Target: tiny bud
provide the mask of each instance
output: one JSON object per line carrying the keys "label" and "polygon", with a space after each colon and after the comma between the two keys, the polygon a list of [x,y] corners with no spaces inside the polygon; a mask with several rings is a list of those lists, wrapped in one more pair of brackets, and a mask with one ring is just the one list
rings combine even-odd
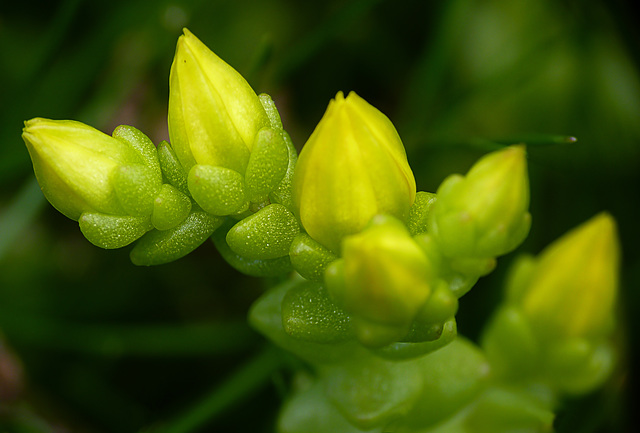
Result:
{"label": "tiny bud", "polygon": [[[358,234],[346,237],[343,243],[342,258],[330,264],[325,273],[325,280],[330,294],[349,314],[353,315],[356,332],[364,344],[379,345],[388,344],[407,333],[418,313],[432,292],[432,271],[430,263],[422,250],[411,237],[402,223],[391,217],[377,216],[367,228]],[[338,275],[331,274],[338,269]]]}
{"label": "tiny bud", "polygon": [[437,193],[437,199],[430,212],[429,219],[429,230],[442,249],[443,254],[451,258],[488,258],[508,253],[519,245],[528,234],[531,218],[528,212],[529,200],[528,179],[524,146],[518,145],[486,155],[473,166],[466,176],[452,175],[443,182]]}

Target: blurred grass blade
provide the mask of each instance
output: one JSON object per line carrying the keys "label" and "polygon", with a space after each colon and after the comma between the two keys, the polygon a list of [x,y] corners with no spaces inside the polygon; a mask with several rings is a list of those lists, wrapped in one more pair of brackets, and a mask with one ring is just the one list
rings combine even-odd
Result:
{"label": "blurred grass blade", "polygon": [[[442,149],[449,150],[458,149],[481,150],[479,151],[489,152],[502,149],[505,147],[516,144],[524,144],[528,147],[537,147],[572,144],[578,141],[575,137],[563,135],[535,134],[525,134],[521,135],[501,138],[479,138],[447,137],[433,138],[428,142],[428,146],[422,146],[431,150]],[[427,142],[425,138],[422,142]],[[418,150],[424,151],[423,148]]]}
{"label": "blurred grass blade", "polygon": [[68,32],[71,28],[82,0],[67,0],[62,2],[54,15],[50,25],[41,39],[42,43],[34,56],[34,61],[30,70],[26,71],[22,76],[22,81],[19,86],[26,86],[33,81],[35,81],[45,68],[48,63],[52,61],[56,53],[60,48]]}
{"label": "blurred grass blade", "polygon": [[302,65],[310,59],[329,41],[338,34],[349,31],[349,27],[352,23],[366,14],[377,4],[382,0],[359,0],[349,2],[335,15],[327,19],[322,21],[318,27],[306,34],[289,52],[288,56],[281,61],[276,76],[277,80],[283,82],[295,71]]}
{"label": "blurred grass blade", "polygon": [[147,430],[156,433],[186,433],[195,431],[223,413],[232,406],[255,392],[266,384],[274,373],[280,366],[282,362],[277,349],[270,345],[242,366],[225,381],[217,386],[196,405],[173,420],[158,428]]}
{"label": "blurred grass blade", "polygon": [[523,143],[529,146],[540,146],[564,144],[569,144],[577,142],[576,137],[563,135],[535,134],[527,134],[523,135],[489,140],[497,144],[508,146],[509,145]]}
{"label": "blurred grass blade", "polygon": [[209,355],[235,353],[249,348],[256,342],[257,336],[245,322],[230,322],[180,325],[131,325],[125,326],[67,323],[24,312],[16,312],[10,308],[0,308],[0,326],[10,341],[42,349],[49,349],[102,356],[148,356],[152,357],[163,356],[167,357]]}
{"label": "blurred grass blade", "polygon": [[45,199],[35,178],[32,178],[24,184],[7,208],[0,215],[0,261],[5,256],[13,245],[25,232],[29,225],[31,225],[38,213],[43,207],[45,203]]}

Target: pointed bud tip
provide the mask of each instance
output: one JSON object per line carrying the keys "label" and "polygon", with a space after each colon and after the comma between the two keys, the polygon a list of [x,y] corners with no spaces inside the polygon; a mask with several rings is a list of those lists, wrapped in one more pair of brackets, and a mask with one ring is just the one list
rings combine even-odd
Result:
{"label": "pointed bud tip", "polygon": [[608,212],[602,212],[566,234],[548,247],[540,254],[537,268],[533,271],[530,284],[523,299],[523,311],[543,334],[551,334],[563,337],[587,337],[600,335],[607,330],[611,320],[618,289],[619,247],[615,220]]}
{"label": "pointed bud tip", "polygon": [[597,228],[599,232],[606,233],[610,235],[615,235],[617,231],[615,219],[613,217],[609,212],[604,211],[594,216],[590,224]]}
{"label": "pointed bud tip", "polygon": [[194,34],[185,27],[182,30],[183,34],[179,36],[176,47],[178,51],[185,50],[194,51],[198,51],[200,45],[204,45]]}
{"label": "pointed bud tip", "polygon": [[602,245],[605,254],[613,254],[616,261],[618,254],[618,244],[617,225],[614,218],[610,213],[603,211],[595,216],[585,224],[584,232],[589,232],[594,239],[593,240],[594,245]]}
{"label": "pointed bud tip", "polygon": [[526,161],[526,156],[527,154],[526,149],[526,145],[522,143],[518,144],[507,147],[503,152],[504,159],[520,165],[524,165]]}
{"label": "pointed bud tip", "polygon": [[527,158],[526,146],[523,144],[515,144],[495,153],[487,155],[485,161],[490,165],[486,165],[483,167],[490,167],[494,170],[500,169],[501,174],[502,173],[510,179],[514,180],[522,176],[526,176]]}
{"label": "pointed bud tip", "polygon": [[183,27],[182,30],[183,34],[179,37],[179,42],[180,40],[189,39],[197,39],[197,38],[187,27]]}
{"label": "pointed bud tip", "polygon": [[45,119],[40,117],[36,117],[29,120],[24,121],[24,125],[23,132],[27,132],[28,129],[32,129],[41,125],[44,123],[46,123],[48,119]]}

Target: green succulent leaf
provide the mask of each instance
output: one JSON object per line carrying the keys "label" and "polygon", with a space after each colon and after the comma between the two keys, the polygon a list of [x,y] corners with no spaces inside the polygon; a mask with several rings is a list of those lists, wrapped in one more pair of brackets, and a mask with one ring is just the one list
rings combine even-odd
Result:
{"label": "green succulent leaf", "polygon": [[119,125],[113,132],[112,136],[129,144],[136,150],[141,157],[147,167],[152,170],[155,176],[155,183],[157,184],[161,183],[161,177],[162,177],[160,165],[156,148],[152,141],[143,133],[134,127],[125,125]]}
{"label": "green succulent leaf", "polygon": [[246,196],[248,200],[254,203],[260,203],[266,201],[270,192],[275,189],[282,180],[287,170],[289,159],[287,146],[284,141],[282,133],[271,128],[263,128],[257,133],[247,167],[245,174]]}
{"label": "green succulent leaf", "polygon": [[282,134],[288,153],[288,163],[286,171],[282,179],[275,189],[269,194],[269,198],[272,203],[278,203],[283,205],[293,212],[295,208],[293,200],[292,184],[293,182],[294,172],[298,156],[297,151],[289,135],[285,130]]}
{"label": "green succulent leaf", "polygon": [[152,229],[149,217],[118,216],[86,212],[81,215],[78,221],[81,230],[84,236],[93,244],[101,248],[110,249],[114,249],[123,247],[133,242],[142,236],[148,231]]}
{"label": "green succulent leaf", "polygon": [[496,387],[488,390],[479,398],[477,404],[466,419],[464,423],[469,432],[486,433],[531,432],[552,432],[554,415],[548,406],[521,391],[508,389],[502,389]]}
{"label": "green succulent leaf", "polygon": [[152,223],[157,230],[167,230],[175,227],[185,219],[190,213],[192,206],[191,200],[176,188],[168,184],[163,184],[161,189],[154,201],[153,213],[151,219]]}
{"label": "green succulent leaf", "polygon": [[517,308],[505,307],[496,312],[483,335],[482,346],[496,374],[502,377],[522,379],[528,378],[535,374],[541,362],[539,343],[529,322]]}
{"label": "green succulent leaf", "polygon": [[268,260],[288,256],[290,246],[292,241],[299,232],[299,226],[293,214],[280,204],[271,204],[239,222],[229,230],[226,239],[228,245],[235,253],[248,259]]}
{"label": "green succulent leaf", "polygon": [[301,278],[294,278],[271,289],[265,293],[253,303],[249,312],[249,322],[251,326],[282,348],[291,352],[302,359],[312,364],[336,364],[359,355],[362,350],[361,346],[352,341],[338,342],[330,344],[307,341],[291,337],[284,329],[282,318],[282,305],[284,297],[288,291],[300,285],[310,284]]}
{"label": "green succulent leaf", "polygon": [[283,127],[279,112],[271,96],[265,93],[261,93],[258,97],[267,116],[269,120],[271,127],[272,128],[277,131],[282,131]]}
{"label": "green succulent leaf", "polygon": [[241,174],[231,169],[216,166],[206,165],[194,165],[190,171],[188,177],[188,186],[192,196],[201,208],[212,215],[219,216],[224,216],[236,213],[242,209],[246,202],[245,193],[244,180]]}
{"label": "green succulent leaf", "polygon": [[226,239],[228,232],[222,229],[215,233],[212,239],[217,249],[223,258],[235,269],[247,275],[258,277],[270,277],[279,276],[285,273],[292,271],[291,263],[288,256],[284,256],[272,259],[250,259],[240,255],[233,251],[229,246]]}
{"label": "green succulent leaf", "polygon": [[[310,387],[294,394],[292,398],[286,402],[281,412],[278,423],[278,431],[282,433],[326,433],[330,432],[351,433],[359,433],[363,431],[348,422],[331,401],[327,399],[321,382],[316,381]],[[370,433],[381,433],[385,427],[380,426],[366,432]]]}
{"label": "green succulent leaf", "polygon": [[451,318],[440,327],[439,336],[432,341],[412,342],[395,342],[383,347],[372,350],[376,355],[389,360],[400,361],[420,357],[435,351],[451,343],[457,337],[457,327],[455,319]]}
{"label": "green succulent leaf", "polygon": [[153,211],[154,205],[154,200],[161,186],[160,182],[156,184],[157,178],[156,174],[152,169],[147,166],[139,164],[133,164],[129,165],[122,165],[114,172],[113,181],[116,194],[120,203],[126,212],[133,216],[150,216]]}
{"label": "green succulent leaf", "polygon": [[435,202],[437,198],[436,194],[422,191],[416,193],[415,201],[410,209],[407,224],[409,231],[412,236],[426,232],[428,228],[428,218],[431,207]]}
{"label": "green succulent leaf", "polygon": [[412,407],[405,420],[409,427],[416,429],[423,429],[428,426],[444,421],[474,400],[486,388],[489,377],[489,366],[481,351],[474,345],[462,338],[457,338],[449,344],[423,357],[417,358],[414,362],[419,365],[419,369],[423,373],[421,393]]}
{"label": "green succulent leaf", "polygon": [[191,196],[188,187],[187,174],[178,160],[174,150],[168,142],[162,141],[158,146],[157,150],[159,162],[161,167],[164,180],[186,195]]}
{"label": "green succulent leaf", "polygon": [[299,284],[287,292],[282,302],[282,321],[285,332],[295,338],[318,343],[333,343],[353,339],[350,317],[332,302],[325,289],[315,283]]}
{"label": "green succulent leaf", "polygon": [[197,208],[192,210],[182,223],[171,229],[161,231],[155,230],[150,232],[139,241],[130,253],[131,260],[135,265],[146,266],[157,265],[172,262],[188,254],[202,244],[224,222],[223,218],[213,216]]}
{"label": "green succulent leaf", "polygon": [[310,281],[321,282],[324,280],[324,272],[327,266],[332,262],[337,259],[336,255],[313,239],[306,233],[299,233],[292,241],[289,253],[293,267],[299,274]]}
{"label": "green succulent leaf", "polygon": [[352,360],[348,360],[338,365],[331,365],[321,369],[320,374],[325,383],[325,391],[328,397],[351,423],[360,429],[367,430],[383,425],[408,413],[422,392],[424,376],[418,364],[409,362],[401,363],[386,360],[373,356]]}

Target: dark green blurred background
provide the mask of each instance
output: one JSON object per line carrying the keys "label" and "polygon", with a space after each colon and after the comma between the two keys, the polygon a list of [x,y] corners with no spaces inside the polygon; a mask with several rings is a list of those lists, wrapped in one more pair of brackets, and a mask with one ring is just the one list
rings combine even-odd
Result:
{"label": "dark green blurred background", "polygon": [[[256,91],[271,93],[298,148],[302,146],[337,90],[354,90],[393,119],[405,144],[420,190],[434,191],[447,174],[466,171],[475,159],[499,143],[528,142],[534,223],[529,238],[518,251],[536,253],[558,236],[604,209],[618,220],[623,254],[619,343],[621,358],[620,367],[602,391],[565,403],[556,421],[558,432],[630,432],[635,420],[631,405],[638,325],[640,267],[638,218],[640,191],[640,40],[630,2],[597,0],[305,1],[282,0],[190,1],[115,0],[104,2],[42,1],[1,3],[0,16],[0,432],[185,432],[189,431],[272,432],[278,408],[285,396],[296,361],[271,348],[244,323],[248,306],[271,282],[241,276],[224,264],[210,243],[176,263],[154,268],[137,268],[128,261],[128,250],[102,251],[87,243],[76,226],[46,203],[35,182],[28,155],[20,136],[23,121],[33,117],[80,120],[109,133],[120,123],[136,126],[157,142],[167,138],[168,75],[177,38],[185,25],[248,79]],[[500,298],[505,271],[516,253],[500,259],[498,269],[461,300],[459,330],[474,339]],[[547,144],[574,135],[579,142]]]}

